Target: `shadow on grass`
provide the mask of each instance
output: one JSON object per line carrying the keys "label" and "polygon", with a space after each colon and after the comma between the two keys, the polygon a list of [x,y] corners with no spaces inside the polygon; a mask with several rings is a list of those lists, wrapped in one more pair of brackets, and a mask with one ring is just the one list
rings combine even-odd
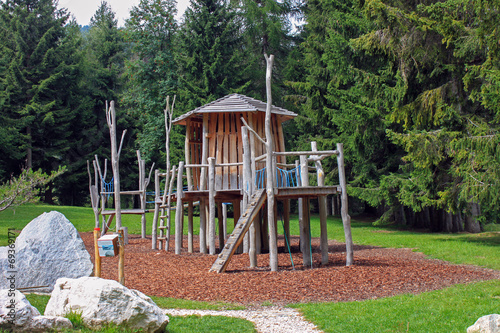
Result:
{"label": "shadow on grass", "polygon": [[438,241],[445,242],[468,243],[470,243],[487,246],[500,246],[500,232],[487,232],[485,233],[476,234],[456,235],[452,235],[454,234],[446,235],[449,237],[437,239]]}

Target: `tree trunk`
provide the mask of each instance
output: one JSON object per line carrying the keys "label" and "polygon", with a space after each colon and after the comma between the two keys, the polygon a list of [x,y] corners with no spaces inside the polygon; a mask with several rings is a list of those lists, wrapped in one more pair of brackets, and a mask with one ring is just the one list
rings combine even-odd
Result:
{"label": "tree trunk", "polygon": [[469,204],[469,214],[465,217],[464,230],[467,232],[474,233],[478,233],[482,231],[481,225],[480,224],[477,219],[477,218],[480,214],[480,207],[476,202],[475,204],[474,202]]}

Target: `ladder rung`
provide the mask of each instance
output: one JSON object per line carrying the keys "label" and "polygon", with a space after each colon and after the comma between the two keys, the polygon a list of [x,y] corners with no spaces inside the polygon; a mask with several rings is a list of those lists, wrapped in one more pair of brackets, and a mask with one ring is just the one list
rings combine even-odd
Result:
{"label": "ladder rung", "polygon": [[166,216],[160,216],[160,219],[164,219],[168,217]]}
{"label": "ladder rung", "polygon": [[168,229],[168,227],[166,226],[159,226],[158,229]]}
{"label": "ladder rung", "polygon": [[157,240],[166,240],[166,237],[158,237]]}

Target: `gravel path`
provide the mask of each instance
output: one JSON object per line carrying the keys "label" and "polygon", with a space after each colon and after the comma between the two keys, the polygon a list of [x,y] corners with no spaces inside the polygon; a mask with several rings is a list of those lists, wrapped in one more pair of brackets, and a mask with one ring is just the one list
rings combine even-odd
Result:
{"label": "gravel path", "polygon": [[297,310],[289,308],[277,307],[260,307],[255,309],[243,310],[228,310],[224,311],[206,310],[191,310],[165,309],[166,314],[172,316],[182,316],[195,315],[206,316],[204,315],[235,317],[245,319],[254,323],[258,332],[269,333],[318,333],[320,332],[313,323],[307,322]]}

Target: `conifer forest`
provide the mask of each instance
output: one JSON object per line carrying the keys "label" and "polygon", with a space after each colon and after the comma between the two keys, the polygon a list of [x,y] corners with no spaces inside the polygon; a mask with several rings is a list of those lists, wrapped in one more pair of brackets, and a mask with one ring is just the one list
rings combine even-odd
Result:
{"label": "conifer forest", "polygon": [[[310,150],[310,141],[317,141],[319,150],[333,149],[338,141],[344,144],[351,214],[367,214],[377,219],[375,223],[394,223],[411,228],[443,232],[479,232],[485,224],[500,222],[500,0],[192,0],[182,19],[177,19],[176,0],[141,0],[130,12],[130,17],[120,27],[113,9],[103,0],[87,26],[79,26],[66,9],[60,9],[55,0],[1,0],[0,16],[0,182],[4,184],[27,168],[49,173],[65,166],[65,172],[52,181],[43,194],[42,201],[52,204],[89,206],[87,162],[97,156],[110,158],[110,142],[105,113],[106,101],[115,100],[117,113],[118,134],[127,129],[120,160],[122,188],[137,187],[137,149],[149,165],[165,166],[165,133],[164,112],[167,96],[176,96],[175,117],[229,94],[237,92],[266,102],[264,53],[275,55],[273,74],[273,104],[297,113],[298,117],[286,123],[284,127],[287,150]],[[183,160],[184,126],[173,126],[170,139],[172,164]],[[326,184],[338,184],[336,161],[325,159]]]}

